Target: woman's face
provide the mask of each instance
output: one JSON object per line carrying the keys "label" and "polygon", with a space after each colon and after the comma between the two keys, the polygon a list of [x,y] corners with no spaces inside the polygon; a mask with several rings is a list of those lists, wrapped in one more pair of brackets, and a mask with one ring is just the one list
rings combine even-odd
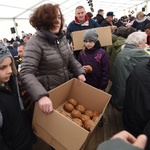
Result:
{"label": "woman's face", "polygon": [[3,82],[8,82],[12,73],[12,68],[11,63],[12,65],[12,59],[10,57],[6,57],[1,63],[0,61],[0,82],[5,83]]}
{"label": "woman's face", "polygon": [[142,20],[143,18],[143,16],[139,15],[137,17],[138,20]]}
{"label": "woman's face", "polygon": [[57,19],[58,23],[56,25],[55,23],[55,28],[54,29],[50,29],[50,32],[54,34],[56,34],[60,31],[61,23],[61,15],[59,10],[58,9],[58,14]]}

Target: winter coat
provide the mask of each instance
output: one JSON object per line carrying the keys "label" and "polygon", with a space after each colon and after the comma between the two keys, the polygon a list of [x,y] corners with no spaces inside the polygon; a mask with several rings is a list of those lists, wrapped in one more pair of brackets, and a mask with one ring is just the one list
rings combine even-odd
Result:
{"label": "winter coat", "polygon": [[122,109],[123,107],[123,103],[125,94],[126,84],[127,79],[134,68],[138,62],[147,61],[149,60],[150,56],[150,55],[143,50],[136,47],[136,46],[128,44],[126,44],[124,48],[118,55],[116,59],[114,64],[113,75],[112,87],[110,92],[112,95],[111,101],[118,109]]}
{"label": "winter coat", "polygon": [[[112,24],[111,24],[105,19],[101,24],[102,27],[108,26],[112,26]],[[113,23],[112,21],[113,25],[115,25],[114,21]]]}
{"label": "winter coat", "polygon": [[136,29],[138,31],[139,30],[144,32],[144,27],[145,29],[146,24],[150,23],[150,19],[149,21],[145,16],[142,20],[139,20],[137,19],[133,22],[132,27]]}
{"label": "winter coat", "polygon": [[97,22],[92,19],[88,19],[85,23],[81,24],[76,22],[77,21],[72,21],[68,26],[67,28],[66,37],[69,41],[70,44],[72,41],[71,33],[75,31],[86,30],[88,29],[100,27],[100,26]]}
{"label": "winter coat", "polygon": [[93,18],[100,26],[101,24],[104,20],[104,17],[102,15],[98,14],[97,13],[96,17]]}
{"label": "winter coat", "polygon": [[22,83],[25,87],[26,90],[30,95],[33,100],[38,100],[42,97],[44,96],[48,96],[48,91],[60,85],[69,80],[69,77],[68,68],[74,73],[75,77],[77,77],[81,74],[85,74],[85,72],[81,65],[74,57],[73,53],[70,49],[69,45],[65,37],[60,33],[59,35],[55,35],[47,31],[41,30],[43,31],[37,31],[36,35],[31,38],[27,43],[25,49],[24,57],[22,63],[21,73],[20,77],[22,81]]}
{"label": "winter coat", "polygon": [[31,124],[25,111],[26,110],[21,109],[20,104],[18,98],[18,93],[16,85],[16,77],[14,76],[12,76],[9,82],[9,86],[11,90],[11,91],[7,88],[4,86],[5,87],[0,87],[0,108],[3,120],[2,123],[2,127],[0,127],[0,150],[24,150],[31,149],[31,148],[33,144],[36,140],[35,136],[33,133],[31,126]]}
{"label": "winter coat", "polygon": [[112,40],[113,42],[111,46],[107,46],[107,51],[109,55],[110,67],[110,78],[112,82],[113,77],[113,73],[114,63],[118,54],[121,50],[123,45],[124,45],[125,41],[125,38],[124,38],[120,36],[119,37],[115,35],[112,35]]}
{"label": "winter coat", "polygon": [[105,90],[106,87],[108,83],[109,77],[109,62],[108,55],[106,51],[100,48],[99,49],[95,48],[91,48],[93,49],[86,49],[85,51],[85,55],[83,51],[81,51],[78,57],[78,61],[84,66],[85,65],[90,65],[92,68],[93,69],[91,73],[87,73],[86,76],[86,83],[91,85],[99,89],[104,90]]}
{"label": "winter coat", "polygon": [[131,75],[129,77],[127,81],[126,88],[126,89],[123,112],[123,118],[125,129],[131,133],[135,136],[137,136],[140,134],[146,134],[148,138],[148,149],[150,149],[150,98],[150,73],[150,61],[148,62],[144,62],[137,64]]}
{"label": "winter coat", "polygon": [[133,134],[136,136],[146,131],[148,136],[150,136],[150,127],[150,99],[149,101],[150,93],[150,77],[149,79],[150,73],[150,62],[142,62],[138,64],[137,64],[131,75],[129,77],[127,81],[125,99],[124,104],[123,115],[125,127]]}

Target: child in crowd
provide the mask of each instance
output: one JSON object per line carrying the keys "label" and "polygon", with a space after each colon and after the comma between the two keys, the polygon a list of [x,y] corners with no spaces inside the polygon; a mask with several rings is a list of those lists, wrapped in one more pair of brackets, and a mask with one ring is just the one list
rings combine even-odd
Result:
{"label": "child in crowd", "polygon": [[17,72],[15,66],[14,61],[10,52],[7,48],[1,45],[0,46],[0,150],[31,150],[32,148],[33,143],[35,143],[36,139],[31,127],[30,121],[29,121],[27,116],[21,99],[20,96],[17,79]]}
{"label": "child in crowd", "polygon": [[[91,85],[99,89],[104,90],[107,86],[109,78],[110,73],[109,60],[107,52],[105,50],[101,48],[100,43],[98,39],[98,34],[96,30],[94,29],[90,29],[85,32],[83,40],[84,40],[85,46],[83,50],[79,53],[78,60],[83,66],[86,72],[86,83]],[[90,69],[89,71],[89,66],[91,66]]]}

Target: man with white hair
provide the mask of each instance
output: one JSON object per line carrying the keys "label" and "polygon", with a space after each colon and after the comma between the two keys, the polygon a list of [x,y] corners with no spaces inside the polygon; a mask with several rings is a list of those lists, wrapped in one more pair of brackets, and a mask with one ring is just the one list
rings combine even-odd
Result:
{"label": "man with white hair", "polygon": [[147,39],[146,40],[147,36],[144,32],[133,32],[133,33],[129,35],[125,42],[125,45],[123,49],[118,55],[116,59],[114,64],[113,75],[112,86],[110,92],[112,95],[111,102],[117,109],[122,110],[123,108],[123,103],[125,95],[126,83],[127,79],[134,68],[138,62],[147,61],[149,60],[150,56],[146,51],[144,51]]}

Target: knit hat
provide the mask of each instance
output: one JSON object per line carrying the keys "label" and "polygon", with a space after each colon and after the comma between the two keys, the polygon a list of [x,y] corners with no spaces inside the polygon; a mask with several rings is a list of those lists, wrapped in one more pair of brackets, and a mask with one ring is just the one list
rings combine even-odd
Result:
{"label": "knit hat", "polygon": [[15,66],[14,60],[8,48],[4,46],[1,44],[0,45],[0,62],[2,62],[6,57],[10,57],[12,60],[12,69],[14,74],[17,74]]}
{"label": "knit hat", "polygon": [[84,41],[89,40],[93,41],[95,44],[98,40],[98,34],[96,30],[95,29],[91,29],[87,30],[84,34],[84,39],[83,37]]}

